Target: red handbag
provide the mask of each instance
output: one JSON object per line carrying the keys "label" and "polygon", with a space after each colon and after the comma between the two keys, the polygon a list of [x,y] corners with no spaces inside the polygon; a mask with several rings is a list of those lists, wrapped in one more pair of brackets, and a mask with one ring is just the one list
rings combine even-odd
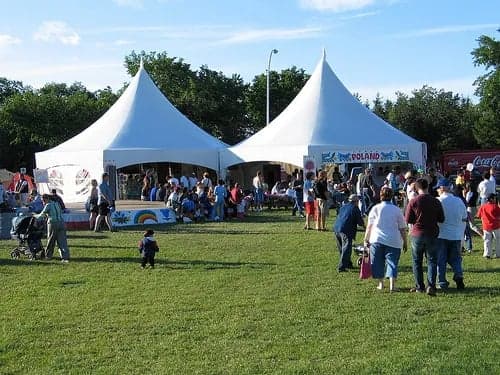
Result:
{"label": "red handbag", "polygon": [[365,254],[362,257],[360,268],[360,273],[359,278],[362,279],[367,279],[372,277],[372,273],[371,266],[369,250],[365,250]]}

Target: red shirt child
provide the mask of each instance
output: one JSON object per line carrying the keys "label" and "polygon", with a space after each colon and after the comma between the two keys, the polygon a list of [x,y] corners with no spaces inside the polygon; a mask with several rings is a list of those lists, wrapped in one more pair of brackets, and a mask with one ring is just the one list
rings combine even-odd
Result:
{"label": "red shirt child", "polygon": [[477,213],[477,217],[481,219],[482,223],[483,230],[489,231],[493,231],[500,228],[500,208],[496,202],[495,194],[491,194],[488,198],[487,203],[481,205]]}

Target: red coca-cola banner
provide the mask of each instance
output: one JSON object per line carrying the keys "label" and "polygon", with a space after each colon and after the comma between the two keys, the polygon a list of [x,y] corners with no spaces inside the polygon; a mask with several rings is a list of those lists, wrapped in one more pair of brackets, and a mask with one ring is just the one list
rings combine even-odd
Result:
{"label": "red coca-cola banner", "polygon": [[488,170],[492,167],[498,170],[500,169],[500,150],[493,150],[483,151],[479,150],[477,151],[450,152],[443,154],[442,164],[443,172],[455,173],[462,167],[466,166],[468,163],[472,163],[477,170],[482,171]]}

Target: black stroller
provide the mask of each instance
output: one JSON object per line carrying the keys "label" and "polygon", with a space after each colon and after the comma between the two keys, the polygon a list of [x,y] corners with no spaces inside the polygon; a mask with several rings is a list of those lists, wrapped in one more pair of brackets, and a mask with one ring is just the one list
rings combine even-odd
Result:
{"label": "black stroller", "polygon": [[45,252],[41,240],[44,234],[45,222],[41,219],[37,219],[33,216],[21,216],[14,218],[11,233],[12,238],[18,240],[18,246],[11,251],[11,257],[18,260],[23,255],[28,257],[28,259],[32,260],[36,259],[37,252]]}

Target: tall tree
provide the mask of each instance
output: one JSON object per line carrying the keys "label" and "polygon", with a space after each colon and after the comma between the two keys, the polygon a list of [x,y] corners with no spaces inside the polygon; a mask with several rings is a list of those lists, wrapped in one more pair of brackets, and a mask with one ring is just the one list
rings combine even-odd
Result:
{"label": "tall tree", "polygon": [[480,102],[478,106],[478,120],[474,128],[474,134],[477,140],[482,147],[500,147],[500,49],[500,41],[483,34],[478,40],[479,46],[472,51],[475,66],[484,66],[487,72],[475,81],[476,89],[476,93],[480,98]]}
{"label": "tall tree", "polygon": [[[270,119],[271,121],[283,111],[291,102],[295,98],[309,78],[309,75],[302,69],[292,66],[291,68],[283,70],[279,73],[275,71],[270,71]],[[256,75],[247,91],[245,99],[246,110],[248,118],[248,128],[245,130],[248,136],[263,128],[266,124],[266,101],[267,79],[265,74]]]}
{"label": "tall tree", "polygon": [[22,93],[30,89],[29,87],[27,88],[24,87],[22,82],[9,80],[6,78],[0,77],[0,107],[4,101],[9,97],[15,94]]}
{"label": "tall tree", "polygon": [[442,90],[438,90],[424,85],[422,89],[414,90],[411,97],[400,92],[396,93],[397,98],[395,102],[388,110],[388,121],[409,135],[419,140],[427,143],[430,158],[438,158],[443,151],[454,149],[464,149],[478,147],[472,132],[474,117],[474,112],[472,104],[469,99],[465,99],[456,94]]}
{"label": "tall tree", "polygon": [[90,125],[102,115],[116,99],[110,92],[90,93],[81,83],[75,83],[69,86],[63,83],[49,83],[37,91],[29,90],[9,96],[0,108],[0,144],[2,148],[0,159],[0,165],[14,169],[24,166],[30,169],[34,167],[34,153],[56,146],[77,134]]}

